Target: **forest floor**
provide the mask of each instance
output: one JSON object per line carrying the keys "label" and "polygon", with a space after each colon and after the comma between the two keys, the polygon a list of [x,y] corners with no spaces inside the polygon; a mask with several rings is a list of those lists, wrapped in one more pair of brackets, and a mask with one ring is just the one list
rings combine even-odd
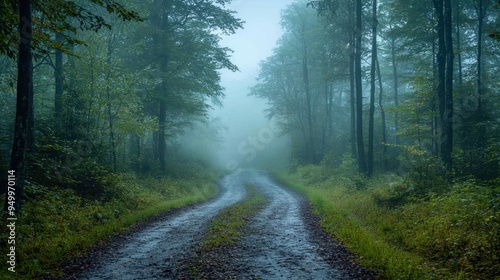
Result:
{"label": "forest floor", "polygon": [[[373,279],[373,274],[357,265],[353,256],[342,246],[321,230],[318,224],[318,218],[312,214],[309,204],[305,198],[278,185],[264,172],[253,170],[244,170],[226,176],[219,181],[220,194],[214,199],[205,203],[183,208],[167,214],[126,234],[117,237],[107,245],[94,248],[85,256],[74,261],[64,268],[65,275],[59,279],[194,279],[202,278],[221,279]],[[243,234],[233,243],[205,249],[203,239],[211,225],[224,209],[230,209],[231,205],[237,205],[248,196],[248,186],[252,186],[252,190],[265,197],[267,202],[252,215],[244,218],[245,223],[237,228]],[[193,270],[193,264],[197,264],[197,269]]]}

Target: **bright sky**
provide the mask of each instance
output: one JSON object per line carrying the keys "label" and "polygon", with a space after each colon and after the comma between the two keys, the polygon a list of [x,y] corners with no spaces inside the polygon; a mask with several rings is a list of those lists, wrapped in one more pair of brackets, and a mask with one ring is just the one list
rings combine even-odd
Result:
{"label": "bright sky", "polygon": [[280,25],[280,11],[294,1],[290,0],[235,0],[228,8],[237,12],[237,16],[245,21],[244,30],[238,30],[236,34],[227,37],[222,41],[222,45],[229,47],[234,50],[232,60],[239,68],[241,72],[236,74],[225,72],[223,79],[246,79],[250,75],[255,75],[258,70],[258,65],[260,61],[271,55],[276,42],[282,33]]}
{"label": "bright sky", "polygon": [[249,87],[255,84],[259,68],[259,62],[271,55],[277,41],[281,36],[283,32],[280,25],[280,17],[281,11],[294,0],[234,0],[228,8],[237,12],[236,16],[245,21],[244,28],[232,35],[223,39],[220,46],[229,47],[234,51],[230,60],[239,68],[240,72],[222,71],[222,85],[225,89],[224,107],[213,111],[212,116],[219,118],[223,126],[227,128],[227,133],[222,136],[226,139],[224,145],[225,149],[220,156],[222,161],[227,162],[238,157],[237,146],[269,125],[263,111],[267,106],[265,101],[252,97],[248,97]]}

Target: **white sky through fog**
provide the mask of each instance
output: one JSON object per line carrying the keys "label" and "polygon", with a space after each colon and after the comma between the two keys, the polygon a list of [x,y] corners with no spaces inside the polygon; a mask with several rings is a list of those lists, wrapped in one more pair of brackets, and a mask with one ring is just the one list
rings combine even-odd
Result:
{"label": "white sky through fog", "polygon": [[[263,111],[267,106],[265,101],[254,97],[247,96],[249,92],[248,88],[256,83],[259,67],[259,62],[271,55],[272,51],[283,32],[280,25],[280,17],[281,11],[294,0],[235,0],[227,7],[237,12],[235,16],[245,21],[244,26],[233,35],[223,38],[220,46],[232,48],[233,52],[230,60],[239,68],[240,72],[233,72],[225,70],[221,71],[222,85],[225,89],[225,95],[222,108],[216,108],[212,113],[212,117],[218,118],[220,122],[227,130],[223,136],[225,140],[224,149],[220,156],[221,163],[225,168],[228,162],[236,159],[241,161],[241,155],[237,153],[238,145],[268,126],[268,122]],[[264,153],[267,151],[258,151]]]}

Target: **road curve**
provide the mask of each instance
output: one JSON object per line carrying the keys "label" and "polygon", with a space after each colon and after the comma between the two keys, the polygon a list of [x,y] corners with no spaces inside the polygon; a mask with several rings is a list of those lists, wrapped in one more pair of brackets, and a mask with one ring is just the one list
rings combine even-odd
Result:
{"label": "road curve", "polygon": [[[211,275],[213,279],[337,279],[373,279],[365,276],[351,277],[352,272],[361,268],[349,268],[345,260],[332,261],[324,258],[323,251],[341,252],[339,248],[328,246],[325,240],[314,236],[313,232],[303,210],[304,198],[281,187],[272,180],[266,172],[249,169],[245,169],[222,178],[219,182],[220,194],[218,198],[206,203],[187,208],[183,211],[163,219],[131,235],[127,242],[106,253],[92,266],[85,272],[78,275],[77,279],[184,279],[182,275],[189,274],[186,266],[192,258],[199,259],[197,247],[211,220],[223,209],[241,200],[246,195],[245,186],[252,185],[270,200],[267,206],[247,222],[244,235],[230,251],[229,256],[222,259],[223,270]],[[210,264],[208,269],[217,269]]]}
{"label": "road curve", "polygon": [[224,177],[219,182],[221,194],[218,198],[210,202],[189,209],[177,215],[158,222],[136,233],[121,247],[108,253],[99,260],[99,264],[90,268],[91,270],[81,274],[77,279],[147,279],[164,278],[161,274],[166,270],[172,269],[175,264],[179,262],[185,252],[190,251],[201,234],[205,231],[210,220],[222,209],[242,199],[245,195],[244,176],[232,174]]}

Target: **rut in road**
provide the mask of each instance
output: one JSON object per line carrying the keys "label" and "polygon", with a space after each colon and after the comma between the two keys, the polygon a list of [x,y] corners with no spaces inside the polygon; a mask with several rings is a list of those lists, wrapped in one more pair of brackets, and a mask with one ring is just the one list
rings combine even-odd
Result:
{"label": "rut in road", "polygon": [[77,279],[148,279],[163,278],[160,273],[173,268],[187,252],[191,250],[199,237],[206,229],[209,222],[220,210],[237,202],[245,196],[245,176],[237,175],[228,175],[219,181],[221,195],[215,200],[187,210],[179,214],[153,224],[152,226],[134,234],[123,247],[108,253],[99,260],[99,264],[90,271],[80,275]]}

